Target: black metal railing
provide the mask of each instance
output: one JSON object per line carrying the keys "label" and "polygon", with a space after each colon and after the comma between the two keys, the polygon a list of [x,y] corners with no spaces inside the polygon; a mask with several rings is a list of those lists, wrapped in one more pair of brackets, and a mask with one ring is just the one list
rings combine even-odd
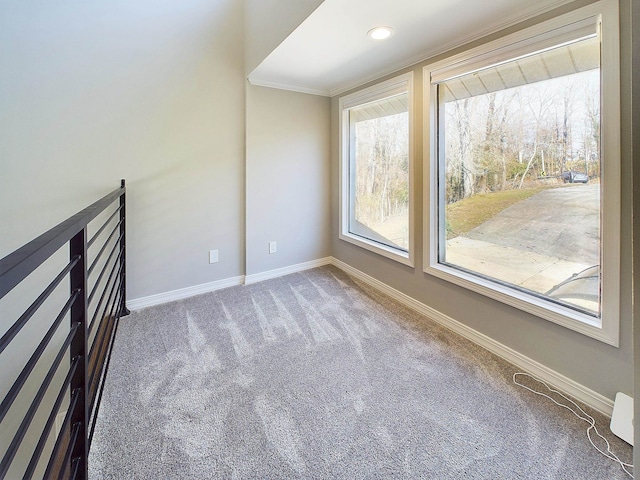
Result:
{"label": "black metal railing", "polygon": [[[0,318],[0,361],[3,382],[9,377],[7,385],[1,385],[0,418],[0,479],[19,478],[88,478],[88,456],[119,318],[129,313],[126,307],[126,263],[125,180],[119,188],[4,258],[0,260],[0,301],[13,303],[12,292],[20,301],[30,305],[14,320],[6,318],[4,312]],[[53,274],[46,274],[45,262],[61,256],[66,258]],[[31,295],[29,291],[30,282],[43,282],[48,286]],[[36,347],[26,353],[23,346],[32,344],[35,335],[39,340]],[[99,225],[88,239],[89,232],[93,232],[94,222]]]}

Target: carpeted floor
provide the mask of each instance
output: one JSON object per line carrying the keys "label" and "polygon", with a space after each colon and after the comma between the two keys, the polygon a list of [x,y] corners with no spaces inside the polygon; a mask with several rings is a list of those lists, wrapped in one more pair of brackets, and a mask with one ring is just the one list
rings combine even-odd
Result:
{"label": "carpeted floor", "polygon": [[[90,455],[90,479],[331,479],[422,478],[445,479],[629,479],[620,466],[598,454],[586,439],[586,425],[567,411],[511,383],[515,367],[358,282],[334,267],[323,267],[252,285],[235,287],[139,311],[121,320]],[[607,418],[589,411],[622,460],[631,462],[632,448],[608,432]]]}

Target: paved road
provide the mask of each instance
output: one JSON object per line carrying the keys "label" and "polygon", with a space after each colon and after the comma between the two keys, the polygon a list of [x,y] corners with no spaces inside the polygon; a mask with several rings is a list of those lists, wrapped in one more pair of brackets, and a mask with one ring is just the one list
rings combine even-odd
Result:
{"label": "paved road", "polygon": [[472,239],[556,258],[567,261],[590,265],[599,264],[600,196],[599,185],[572,185],[570,186],[546,190],[513,205],[468,233],[466,237]]}

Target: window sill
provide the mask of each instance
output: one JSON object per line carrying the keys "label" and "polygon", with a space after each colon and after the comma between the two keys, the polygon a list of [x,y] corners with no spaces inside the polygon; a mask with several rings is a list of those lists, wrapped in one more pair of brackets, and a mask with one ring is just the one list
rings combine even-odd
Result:
{"label": "window sill", "polygon": [[413,268],[414,266],[412,251],[406,252],[390,247],[384,245],[350,233],[341,233],[339,236],[340,239],[349,243],[353,244],[377,254],[396,261],[402,264]]}
{"label": "window sill", "polygon": [[424,272],[497,301],[511,306],[541,318],[616,347],[620,346],[618,336],[602,327],[604,323],[594,317],[520,291],[443,264],[436,264],[425,267]]}

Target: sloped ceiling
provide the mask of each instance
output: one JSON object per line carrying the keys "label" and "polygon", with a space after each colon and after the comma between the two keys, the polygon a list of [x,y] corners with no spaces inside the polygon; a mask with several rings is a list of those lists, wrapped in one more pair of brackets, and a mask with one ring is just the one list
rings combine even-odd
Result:
{"label": "sloped ceiling", "polygon": [[[253,84],[327,96],[334,96],[369,81],[468,42],[492,32],[565,4],[568,0],[326,0],[249,74],[249,81]],[[384,41],[373,41],[365,35],[372,27],[389,24],[395,29],[393,37]]]}

